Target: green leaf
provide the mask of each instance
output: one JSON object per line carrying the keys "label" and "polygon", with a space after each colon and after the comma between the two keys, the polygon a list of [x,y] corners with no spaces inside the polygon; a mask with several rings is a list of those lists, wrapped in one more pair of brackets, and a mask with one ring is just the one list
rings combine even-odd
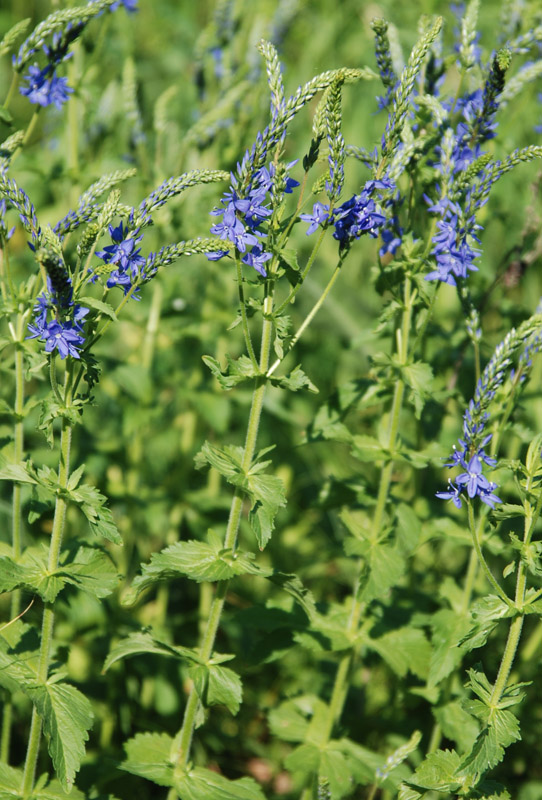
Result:
{"label": "green leaf", "polygon": [[305,775],[317,773],[320,760],[320,749],[316,744],[308,743],[304,743],[292,751],[285,759],[285,766],[291,771]]}
{"label": "green leaf", "polygon": [[260,376],[261,374],[247,356],[242,355],[236,361],[229,356],[226,356],[227,362],[227,369],[223,372],[218,361],[214,358],[210,356],[204,355],[202,359],[224,390],[229,390],[238,384],[247,380]]}
{"label": "green leaf", "polygon": [[113,664],[122,659],[136,655],[145,654],[154,654],[171,656],[181,659],[187,660],[191,663],[199,662],[199,657],[196,651],[185,647],[171,645],[156,638],[149,633],[144,631],[131,634],[113,646],[104,663],[103,672],[107,671]]}
{"label": "green leaf", "polygon": [[0,763],[0,800],[10,800],[21,797],[20,791],[23,778],[23,774],[22,770],[12,768],[6,764]]}
{"label": "green leaf", "polygon": [[72,547],[61,555],[59,568],[56,573],[62,578],[65,583],[70,583],[85,592],[98,598],[104,598],[111,594],[119,583],[120,577],[112,560],[106,552],[96,547],[81,546],[76,549]]}
{"label": "green leaf", "polygon": [[466,650],[466,646],[459,647],[458,643],[464,637],[471,626],[466,616],[451,609],[444,608],[435,613],[431,619],[433,652],[432,652],[427,680],[428,686],[435,687],[459,665]]}
{"label": "green leaf", "polygon": [[36,484],[37,482],[33,475],[29,473],[29,467],[30,465],[25,462],[18,464],[14,463],[10,463],[2,456],[0,456],[0,480],[10,480],[15,482],[24,483]]}
{"label": "green leaf", "polygon": [[434,715],[443,732],[444,736],[457,744],[459,749],[463,752],[470,751],[479,732],[479,726],[474,718],[461,706],[459,702],[453,701],[432,710]]}
{"label": "green leaf", "polygon": [[271,377],[270,382],[275,386],[295,392],[305,388],[314,393],[318,393],[319,391],[317,387],[312,382],[298,364],[289,375],[281,378]]}
{"label": "green leaf", "polygon": [[227,446],[224,448],[218,448],[206,441],[201,450],[195,457],[195,465],[197,469],[201,469],[207,465],[214,467],[229,482],[238,485],[244,480],[244,472],[241,465],[241,460],[243,456],[243,449],[239,447]]}
{"label": "green leaf", "polygon": [[110,510],[105,504],[108,500],[96,487],[85,484],[69,492],[69,496],[72,501],[79,506],[81,510],[86,517],[94,534],[102,537],[116,544],[122,545],[122,540]]}
{"label": "green leaf", "polygon": [[499,597],[495,595],[490,595],[483,598],[472,605],[471,612],[472,625],[466,635],[458,641],[458,646],[465,645],[466,649],[471,650],[483,646],[487,641],[490,634],[496,627],[500,619],[513,617],[517,614],[517,610],[506,603]]}
{"label": "green leaf", "polygon": [[417,787],[442,791],[454,792],[461,787],[461,780],[456,777],[456,772],[460,764],[460,756],[453,750],[438,750],[429,754],[423,762],[417,768],[408,784]]}
{"label": "green leaf", "polygon": [[414,405],[416,418],[420,419],[426,401],[431,398],[433,387],[433,373],[429,364],[421,362],[415,362],[401,368],[401,372],[406,384],[410,387],[411,391],[409,397],[409,401]]}
{"label": "green leaf", "polygon": [[297,575],[278,572],[275,572],[269,575],[269,580],[281,588],[293,597],[306,613],[308,618],[311,619],[316,615],[316,604],[312,592],[305,587]]}
{"label": "green leaf", "polygon": [[88,297],[80,297],[76,300],[80,305],[92,308],[104,314],[114,321],[118,321],[113,307],[107,303],[103,302],[92,297]]}
{"label": "green leaf", "polygon": [[44,685],[27,688],[26,692],[32,701],[41,718],[49,752],[58,778],[65,790],[69,791],[85,753],[85,743],[88,738],[88,733],[93,721],[93,714],[91,705],[87,698],[73,686],[61,682],[51,683],[49,678],[49,682]]}
{"label": "green leaf", "polygon": [[309,725],[306,713],[303,712],[303,706],[304,698],[302,697],[283,702],[279,707],[270,711],[268,718],[268,722],[272,733],[280,739],[284,741],[293,742],[302,742],[305,740]]}
{"label": "green leaf", "polygon": [[[34,788],[32,795],[32,800],[66,800],[67,797],[66,792],[60,782],[56,780],[51,780],[42,788]],[[72,787],[69,793],[69,800],[86,800],[86,795],[75,787]]]}
{"label": "green leaf", "polygon": [[323,784],[327,787],[332,798],[341,798],[350,793],[353,787],[353,781],[350,772],[349,763],[344,754],[330,743],[321,753],[318,775],[319,784]]}
{"label": "green leaf", "polygon": [[424,634],[419,628],[404,627],[388,632],[376,639],[370,639],[367,643],[370,648],[377,651],[399,677],[404,677],[408,671],[421,678],[426,678],[428,672],[431,653],[431,647]]}
{"label": "green leaf", "polygon": [[365,462],[386,461],[390,460],[390,452],[382,446],[380,442],[374,437],[367,435],[355,435],[352,440],[352,454],[360,460]]}
{"label": "green leaf", "polygon": [[180,800],[265,800],[265,796],[256,782],[250,778],[243,778],[231,781],[215,772],[199,767],[195,767],[175,781],[175,788],[179,795]]}
{"label": "green leaf", "polygon": [[198,582],[212,582],[226,580],[238,575],[250,574],[268,577],[271,573],[255,564],[253,554],[240,552],[222,548],[219,540],[209,534],[209,543],[192,540],[184,542],[178,542],[153,555],[150,563],[142,566],[142,574],[134,579],[125,602],[130,602],[145,588],[157,581],[174,578],[183,575]]}
{"label": "green leaf", "polygon": [[421,535],[421,523],[419,518],[412,508],[412,507],[404,503],[399,503],[395,510],[397,519],[398,537],[398,541],[403,550],[408,554],[413,552],[417,546]]}
{"label": "green leaf", "polygon": [[211,705],[225,705],[233,715],[237,715],[242,699],[242,685],[240,677],[231,669],[213,664],[199,665],[190,668],[189,674],[193,681],[197,692],[203,705],[207,707]]}
{"label": "green leaf", "polygon": [[159,785],[169,787],[173,786],[173,775],[174,763],[171,757],[173,739],[164,733],[140,733],[124,744],[126,759],[119,765],[122,769],[132,774],[138,775]]}
{"label": "green leaf", "polygon": [[295,634],[294,639],[304,646],[317,652],[328,651],[339,651],[351,648],[354,642],[348,633],[348,614],[342,605],[331,603],[326,610],[326,614],[316,613],[312,614],[310,627],[305,630]]}

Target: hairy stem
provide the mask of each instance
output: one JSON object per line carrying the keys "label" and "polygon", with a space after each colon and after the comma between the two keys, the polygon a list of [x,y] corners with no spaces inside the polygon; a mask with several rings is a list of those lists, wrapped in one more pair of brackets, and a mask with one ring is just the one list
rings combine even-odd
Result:
{"label": "hairy stem", "polygon": [[[21,789],[22,797],[26,799],[31,795],[33,788],[41,736],[41,720],[35,708],[32,713],[31,727]],[[40,650],[37,671],[37,677],[40,682],[46,682],[48,674],[53,637],[54,621],[54,604],[45,602],[44,606]],[[48,572],[51,573],[57,570],[65,525],[67,503],[64,497],[57,495],[48,560]],[[62,423],[60,446],[60,456],[58,474],[58,484],[61,489],[65,489],[68,483],[69,474],[72,427],[64,416]],[[71,400],[69,369],[67,367],[65,379],[66,394],[65,403],[68,408]]]}
{"label": "hairy stem", "polygon": [[282,362],[284,358],[293,348],[297,343],[306,329],[308,327],[326,299],[338,277],[343,263],[343,257],[341,257],[334,271],[323,292],[313,307],[292,339],[285,354],[282,359],[277,359],[268,370],[267,377],[271,376]]}
{"label": "hairy stem", "polygon": [[[180,770],[186,766],[189,756],[199,702],[196,690],[192,685],[185,709],[182,726],[174,742],[172,753]],[[266,382],[264,378],[257,378],[255,381],[242,461],[242,469],[248,472],[254,455],[265,391]],[[222,581],[218,583],[215,595],[211,605],[200,649],[200,656],[204,662],[211,657],[213,650],[228,587],[230,581]],[[271,349],[273,324],[271,318],[273,303],[273,281],[268,281],[265,301],[259,367],[261,374],[267,371]],[[236,487],[233,497],[224,542],[224,548],[235,550],[242,511],[244,497],[242,491]]]}
{"label": "hairy stem", "polygon": [[[24,318],[20,313],[17,319],[17,340],[15,344],[15,400],[14,409],[16,416],[14,427],[14,463],[19,463],[23,460],[24,448],[23,416],[24,404],[24,365],[22,345]],[[12,556],[15,562],[20,558],[22,547],[22,520],[21,497],[21,485],[14,482],[12,501]],[[2,721],[2,729],[0,741],[0,760],[4,763],[8,763],[11,737],[13,707],[11,701],[4,706]],[[21,590],[16,590],[12,593],[11,602],[11,619],[16,618],[20,612]]]}
{"label": "hairy stem", "polygon": [[[355,654],[355,643],[352,647],[341,659],[335,677],[324,730],[320,742],[321,747],[327,744],[332,735],[334,727],[341,717],[348,690],[348,679]],[[381,469],[377,500],[371,528],[371,540],[376,543],[380,535],[390,488],[393,466],[393,458]],[[410,278],[405,280],[403,312],[400,327],[397,331],[397,347],[400,364],[407,364],[412,309],[415,296],[411,289]],[[393,454],[397,441],[399,422],[404,396],[404,384],[402,380],[398,380],[395,385],[387,436],[387,449]],[[364,605],[359,596],[362,585],[362,573],[365,566],[360,562],[347,629],[347,633],[353,638],[357,632]],[[313,800],[314,794],[312,786],[307,786],[301,796],[301,800]]]}
{"label": "hairy stem", "polygon": [[[524,615],[520,613],[512,620],[505,648],[491,696],[490,703],[492,707],[497,706],[500,701],[505,690],[519,644],[523,625]],[[517,573],[515,597],[515,605],[520,612],[523,606],[526,589],[526,575],[524,563],[520,560]],[[523,540],[525,545],[529,545],[534,529],[533,521],[535,510],[527,498],[524,502],[525,515],[524,522],[524,536]],[[527,493],[532,490],[532,478],[528,477],[525,488]],[[540,490],[538,501],[542,495]]]}

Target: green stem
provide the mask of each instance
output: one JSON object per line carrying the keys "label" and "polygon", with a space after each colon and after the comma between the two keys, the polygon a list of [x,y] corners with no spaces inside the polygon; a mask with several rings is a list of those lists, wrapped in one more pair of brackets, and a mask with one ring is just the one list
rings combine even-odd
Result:
{"label": "green stem", "polygon": [[291,303],[303,284],[308,274],[314,263],[317,254],[319,250],[327,229],[323,227],[315,244],[299,281],[286,298],[275,311],[275,316],[279,316],[284,310]]}
{"label": "green stem", "polygon": [[[391,459],[381,470],[377,501],[371,527],[371,542],[377,542],[380,535],[390,488],[393,467],[393,454],[397,441],[399,422],[404,396],[404,384],[402,380],[398,380],[395,385],[391,411],[388,425],[387,448],[392,455]],[[355,654],[355,645],[341,658],[336,674],[320,745],[324,746],[330,739],[335,725],[341,718],[348,687],[348,679]],[[405,282],[403,311],[401,325],[397,332],[397,347],[400,364],[407,364],[412,308],[417,293],[411,291],[411,281],[408,277]],[[364,604],[358,597],[361,588],[363,564],[360,562],[347,629],[347,633],[354,638],[357,631]],[[313,791],[310,786],[305,788],[301,796],[301,800],[313,800]]]}
{"label": "green stem", "polygon": [[[17,316],[17,340],[15,344],[15,400],[14,409],[16,416],[14,427],[14,463],[19,463],[23,460],[24,450],[23,413],[24,407],[24,363],[22,345],[24,319],[22,313]],[[21,485],[14,482],[12,505],[12,557],[16,562],[20,559],[22,547],[22,519],[21,496]],[[12,717],[12,703],[5,703],[2,721],[2,730],[0,742],[0,761],[8,763],[11,737]],[[11,619],[16,618],[20,612],[21,591],[17,590],[12,593],[11,602]]]}
{"label": "green stem", "polygon": [[37,106],[37,107],[32,116],[23,138],[19,146],[13,153],[10,160],[10,165],[12,165],[20,153],[28,143],[33,133],[39,117],[41,106]]}
{"label": "green stem", "polygon": [[9,89],[4,102],[4,108],[8,109],[11,102],[16,91],[18,85],[19,77],[19,73],[14,70],[12,78]]}
{"label": "green stem", "polygon": [[508,606],[512,603],[507,595],[493,575],[483,554],[480,543],[481,531],[476,529],[474,516],[473,504],[470,499],[467,501],[469,526],[475,550],[480,564],[489,582],[499,596]]}
{"label": "green stem", "polygon": [[236,249],[235,254],[235,260],[237,276],[238,290],[241,314],[243,331],[247,351],[251,361],[255,369],[258,369],[258,362],[254,350],[247,317],[244,292],[242,268],[239,254]]}
{"label": "green stem", "polygon": [[[176,759],[178,769],[182,771],[188,762],[199,702],[198,694],[192,685],[185,709],[181,728],[174,741],[172,756]],[[257,378],[255,382],[242,460],[242,469],[247,472],[252,462],[255,450],[266,385],[265,378]],[[212,654],[228,587],[230,581],[220,581],[218,585],[210,610],[200,650],[200,656],[203,661],[208,661]],[[264,303],[264,316],[262,331],[259,371],[263,374],[267,371],[271,349],[273,324],[271,318],[273,302],[273,282],[269,280]],[[243,505],[244,496],[241,489],[236,488],[233,497],[224,542],[224,548],[235,550]]]}
{"label": "green stem", "polygon": [[6,241],[2,238],[2,247],[0,251],[0,278],[2,294],[2,298],[6,301],[8,293],[14,301],[16,294],[15,287],[13,283],[10,266],[9,252]]}
{"label": "green stem", "polygon": [[322,294],[314,305],[302,324],[292,339],[285,354],[282,359],[277,359],[269,369],[267,373],[267,377],[271,376],[282,362],[287,354],[290,352],[297,343],[308,326],[323,304],[326,298],[330,292],[339,275],[343,261],[343,257],[341,257],[335,269]]}
{"label": "green stem", "polygon": [[[21,790],[22,796],[25,800],[31,795],[33,788],[41,736],[41,720],[34,706],[32,714],[31,727]],[[37,671],[37,680],[43,683],[47,681],[53,637],[54,621],[54,603],[44,603],[40,650]],[[57,570],[65,525],[67,504],[65,498],[57,495],[48,560],[48,572],[51,573]],[[68,485],[72,428],[67,419],[63,417],[60,445],[60,457],[58,473],[58,484],[61,489],[65,489]],[[68,407],[71,402],[69,383],[69,368],[66,369],[66,391],[65,403]]]}
{"label": "green stem", "polygon": [[[518,616],[512,620],[505,648],[490,700],[490,705],[495,708],[499,703],[505,690],[515,657],[521,636],[524,616],[521,612],[524,603],[527,581],[524,563],[520,561],[518,567],[515,596],[515,605],[519,612]],[[524,502],[525,513],[524,524],[524,536],[523,540],[525,545],[529,545],[534,529],[533,521],[535,514],[535,510],[527,498]],[[532,491],[532,479],[529,478],[525,486],[526,492]],[[537,500],[536,508],[539,508],[539,502],[542,495],[541,491]]]}

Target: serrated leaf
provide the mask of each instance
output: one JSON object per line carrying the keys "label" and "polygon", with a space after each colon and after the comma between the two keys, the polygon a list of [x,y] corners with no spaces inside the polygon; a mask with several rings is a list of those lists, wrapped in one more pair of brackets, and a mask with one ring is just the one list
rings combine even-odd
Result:
{"label": "serrated leaf", "polygon": [[242,481],[244,474],[241,464],[243,449],[241,448],[229,446],[222,449],[217,447],[206,441],[199,452],[194,459],[196,468],[201,469],[207,465],[214,467],[229,482],[237,485]]}
{"label": "serrated leaf", "polygon": [[171,645],[157,639],[150,633],[141,631],[136,633],[131,634],[123,639],[113,646],[104,663],[103,672],[107,671],[114,663],[124,658],[142,654],[154,654],[170,656],[186,660],[192,663],[199,661],[199,657],[196,651],[189,648]]}
{"label": "serrated leaf", "polygon": [[433,385],[433,373],[429,364],[422,362],[415,362],[401,368],[401,372],[406,384],[410,387],[411,391],[408,399],[414,404],[416,418],[420,419],[426,401],[431,397]]}
{"label": "serrated leaf", "polygon": [[176,543],[153,555],[149,564],[143,565],[141,575],[135,578],[131,587],[130,596],[137,596],[143,589],[157,581],[174,578],[182,575],[198,582],[228,580],[237,575],[250,574],[268,577],[271,573],[253,562],[253,554],[221,548],[219,540],[209,543],[192,540]]}
{"label": "serrated leaf", "polygon": [[[66,800],[67,795],[61,783],[54,779],[41,786],[40,784],[40,780],[38,780],[32,794],[32,800]],[[85,795],[75,787],[72,787],[69,794],[69,800],[86,800]]]}
{"label": "serrated leaf", "polygon": [[109,304],[91,297],[79,297],[77,301],[80,305],[92,308],[104,314],[114,321],[117,321],[117,317],[113,307]]}
{"label": "serrated leaf", "polygon": [[227,355],[227,367],[225,371],[222,370],[218,361],[214,357],[203,355],[202,359],[224,390],[229,390],[240,383],[253,378],[260,376],[260,373],[247,356],[242,355],[239,359],[235,360]]}
{"label": "serrated leaf", "polygon": [[122,540],[110,509],[105,505],[107,498],[99,492],[97,488],[91,485],[84,484],[69,493],[70,500],[79,506],[81,510],[88,520],[91,530],[95,535],[100,536],[116,544],[122,545]]}
{"label": "serrated leaf", "polygon": [[304,372],[299,365],[287,376],[279,378],[271,377],[270,382],[275,386],[295,392],[305,388],[312,393],[318,393],[319,390]]}
{"label": "serrated leaf", "polygon": [[24,462],[19,464],[7,462],[5,458],[0,456],[0,480],[9,480],[21,483],[37,484],[37,480],[28,472],[28,465]]}
{"label": "serrated leaf", "polygon": [[304,646],[316,651],[339,651],[351,648],[354,643],[353,637],[348,633],[348,626],[349,614],[344,605],[336,603],[329,603],[324,613],[316,612],[312,615],[310,626],[294,635],[294,639]]}
{"label": "serrated leaf", "polygon": [[93,721],[93,713],[91,705],[87,698],[73,686],[63,683],[49,683],[26,690],[42,720],[43,730],[47,741],[49,753],[53,762],[55,772],[63,787],[68,791],[71,787],[85,753],[85,743],[88,739],[88,733]]}
{"label": "serrated leaf", "polygon": [[175,781],[175,788],[179,795],[180,800],[265,800],[262,790],[254,780],[247,777],[231,781],[215,772],[200,767],[196,767]]}
{"label": "serrated leaf", "polygon": [[479,732],[479,725],[476,721],[467,711],[463,709],[459,702],[453,701],[434,709],[433,713],[445,737],[456,743],[461,751],[464,752],[471,749]]}
{"label": "serrated leaf", "polygon": [[310,620],[316,615],[316,603],[313,595],[311,591],[305,587],[297,575],[278,572],[275,572],[269,575],[269,580],[280,587],[294,598],[303,609]]}
{"label": "serrated leaf", "polygon": [[76,551],[72,550],[65,551],[61,556],[60,563],[57,573],[65,582],[73,585],[85,592],[98,598],[104,598],[111,594],[119,583],[120,577],[112,560],[106,552],[98,548],[86,546],[80,546]]}
{"label": "serrated leaf", "polygon": [[159,785],[169,787],[173,786],[173,771],[174,765],[171,759],[171,753],[173,742],[172,738],[164,733],[140,733],[124,744],[126,759],[119,765],[122,769],[132,774],[138,775]]}
{"label": "serrated leaf", "polygon": [[460,764],[460,756],[453,750],[439,750],[428,754],[424,761],[418,766],[408,783],[420,788],[454,792],[461,786],[461,781],[456,776],[456,772]]}
{"label": "serrated leaf", "polygon": [[354,552],[364,558],[364,567],[358,590],[358,599],[368,602],[378,597],[382,597],[389,589],[396,585],[404,573],[406,566],[406,560],[403,554],[395,547],[385,543],[367,543],[365,548],[358,547]]}
{"label": "serrated leaf", "polygon": [[240,677],[230,668],[218,666],[213,664],[197,665],[190,668],[189,673],[202,703],[205,707],[212,705],[225,705],[233,715],[237,715],[242,699],[242,683]]}

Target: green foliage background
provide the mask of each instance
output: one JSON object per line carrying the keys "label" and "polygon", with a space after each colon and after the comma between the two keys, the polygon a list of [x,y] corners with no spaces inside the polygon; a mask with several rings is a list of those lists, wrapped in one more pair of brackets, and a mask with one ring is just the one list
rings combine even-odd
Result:
{"label": "green foliage background", "polygon": [[[245,385],[225,394],[202,362],[202,356],[239,355],[243,348],[241,327],[228,331],[237,314],[237,289],[229,264],[196,256],[164,268],[99,345],[103,376],[76,436],[74,463],[86,463],[88,479],[107,496],[126,544],[110,549],[124,579],[120,592],[101,602],[73,590],[59,604],[56,640],[61,662],[67,657],[69,679],[92,699],[96,718],[79,786],[94,783],[99,756],[99,790],[124,798],[155,797],[153,785],[117,770],[124,741],[140,731],[178,731],[188,678],[179,664],[151,655],[124,660],[102,675],[103,662],[115,641],[147,624],[183,646],[194,646],[211,596],[192,582],[178,580],[148,592],[132,607],[121,602],[142,561],[178,539],[202,539],[209,527],[222,535],[232,492],[215,471],[196,472],[193,459],[205,440],[242,444],[250,394]],[[288,94],[319,71],[344,66],[375,66],[370,19],[382,15],[394,25],[392,39],[407,54],[416,40],[419,15],[443,13],[443,3],[365,3],[360,0],[193,2],[142,1],[136,16],[120,11],[90,26],[69,67],[78,84],[76,118],[66,127],[65,110],[42,114],[30,147],[15,170],[46,223],[60,219],[84,188],[103,173],[134,165],[138,173],[123,189],[123,201],[134,204],[164,178],[195,168],[232,169],[268,119],[268,91],[256,45],[261,38],[277,37]],[[278,513],[276,534],[258,562],[299,576],[315,595],[321,611],[350,595],[356,565],[344,555],[341,507],[356,500],[375,479],[375,465],[352,460],[346,445],[325,439],[325,406],[356,433],[373,433],[381,424],[378,406],[342,412],[371,375],[371,357],[383,347],[373,332],[383,304],[374,286],[376,243],[358,242],[336,288],[290,360],[301,364],[320,394],[268,391],[258,446],[274,446],[273,464],[286,486],[288,505]],[[212,763],[232,779],[250,773],[263,782],[268,798],[297,798],[300,791],[283,764],[293,745],[275,735],[281,725],[279,703],[300,694],[328,695],[337,659],[304,632],[303,614],[290,598],[262,578],[250,577],[233,583],[217,649],[238,654],[232,665],[244,678],[244,700],[235,718],[222,705],[212,710],[212,721],[199,730],[193,755],[196,763]],[[409,571],[393,594],[379,599],[382,626],[372,636],[410,625],[418,631],[429,622],[452,579],[462,582],[469,551],[466,533],[432,496],[447,478],[439,463],[459,435],[462,411],[475,382],[466,330],[457,327],[458,301],[453,290],[440,293],[426,359],[434,365],[439,391],[457,387],[445,404],[429,399],[418,432],[409,416],[405,433],[434,456],[433,466],[403,481],[406,467],[396,466],[394,498],[414,510],[422,522],[421,537]],[[541,294],[540,168],[519,167],[500,183],[480,219],[485,227],[480,273],[474,277],[475,292],[483,302],[484,362],[507,330],[533,312]],[[380,752],[390,752],[419,728],[427,740],[433,726],[426,685],[429,643],[415,638],[411,652],[394,660],[392,644],[384,658],[369,650],[355,668],[342,724],[354,741]],[[518,660],[522,680],[535,680],[522,707],[522,739],[496,773],[519,800],[542,798],[542,708],[536,683],[542,651],[540,622],[527,620],[527,642]],[[219,190],[205,185],[160,211],[144,242],[145,253],[167,242],[207,235]],[[345,143],[373,148],[383,129],[383,116],[376,113],[377,82],[362,82],[344,89]],[[535,84],[499,115],[499,155],[541,139],[532,129],[542,118]],[[510,459],[523,453],[533,431],[542,430],[541,368],[538,363],[505,454]],[[302,300],[292,309],[298,325],[327,281],[336,255],[331,239],[322,248]],[[0,31],[29,15],[35,23],[55,7],[46,1],[7,0],[0,6]],[[292,160],[302,158],[310,140],[310,115],[301,113],[290,131],[286,149]],[[37,412],[28,418],[25,436],[36,460],[55,466],[56,457],[37,428]],[[501,3],[483,2],[480,20],[481,42],[488,52],[493,49]],[[13,752],[24,758],[28,702],[19,696]],[[499,629],[482,653],[485,671],[495,674],[506,632]],[[368,178],[363,164],[348,162],[346,196]],[[6,485],[0,510],[0,537],[9,542],[9,490]],[[47,539],[51,516],[27,526],[32,537]],[[33,263],[20,230],[13,242],[23,265]],[[303,259],[310,245],[301,225],[293,237]],[[13,114],[31,116],[27,101],[18,96]],[[444,41],[453,41],[453,17],[448,12]],[[38,626],[41,613],[36,603],[26,616]],[[35,379],[30,392],[39,398],[45,388]],[[479,651],[466,657],[465,668],[480,661]],[[0,598],[2,618],[9,618],[9,602]],[[221,75],[212,49],[222,49]],[[0,438],[11,435],[9,422],[0,426]],[[253,539],[245,521],[240,538]],[[11,388],[4,380],[1,390],[9,400]],[[69,523],[82,525],[75,509]],[[1,77],[7,91],[7,64]]]}

